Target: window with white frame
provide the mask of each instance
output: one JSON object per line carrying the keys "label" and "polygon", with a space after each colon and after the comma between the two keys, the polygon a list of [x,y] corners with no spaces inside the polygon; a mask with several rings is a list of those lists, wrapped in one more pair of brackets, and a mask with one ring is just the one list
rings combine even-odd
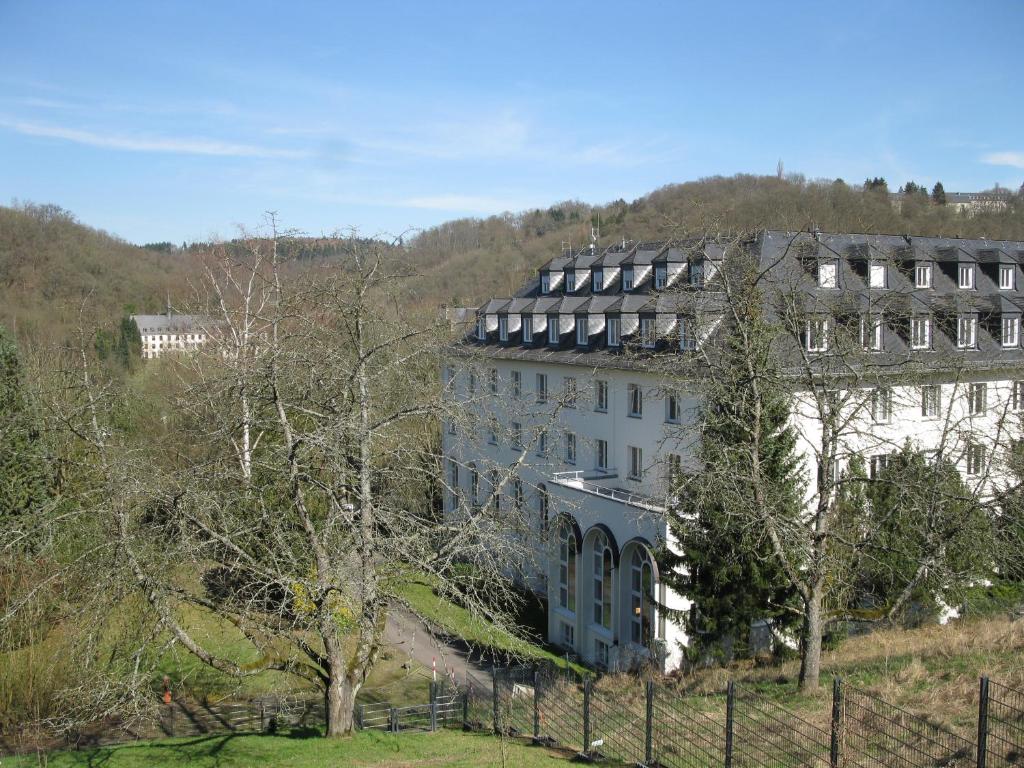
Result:
{"label": "window with white frame", "polygon": [[572,528],[567,522],[563,522],[559,530],[559,606],[566,611],[575,612],[576,608],[576,538]]}
{"label": "window with white frame", "polygon": [[966,457],[966,474],[970,476],[977,476],[983,474],[985,469],[986,453],[985,445],[975,442],[967,444]]}
{"label": "window with white frame", "polygon": [[599,638],[594,638],[594,665],[600,669],[607,669],[609,666],[609,647],[608,643]]}
{"label": "window with white frame", "polygon": [[633,446],[629,446],[629,479],[636,480],[641,480],[643,475],[643,450],[639,447]]}
{"label": "window with white frame", "polygon": [[484,341],[487,339],[486,315],[479,315],[477,318],[477,339]]}
{"label": "window with white frame", "polygon": [[667,284],[667,264],[659,264],[655,266],[655,288],[659,290],[665,288]]}
{"label": "window with white frame", "polygon": [[656,320],[652,317],[642,317],[640,320],[640,332],[642,347],[650,349],[654,349],[656,342]]}
{"label": "window with white frame", "polygon": [[576,289],[576,275],[575,270],[567,270],[565,273],[565,292],[574,292]]}
{"label": "window with white frame", "polygon": [[576,342],[577,346],[588,346],[589,340],[588,321],[586,317],[577,317],[575,320]]}
{"label": "window with white frame", "polygon": [[612,629],[612,586],[614,566],[613,561],[613,554],[606,534],[602,531],[598,531],[594,540],[592,568],[593,586],[593,623],[608,630]]}
{"label": "window with white frame", "polygon": [[631,608],[630,612],[631,620],[630,641],[635,644],[649,647],[654,637],[655,618],[653,565],[649,553],[644,549],[635,547],[631,560]]}
{"label": "window with white frame", "polygon": [[548,523],[550,512],[550,498],[545,484],[541,483],[537,487],[537,508],[540,530],[543,532],[547,530]]}
{"label": "window with white frame", "polygon": [[692,261],[689,266],[689,283],[693,286],[699,287],[704,285],[705,277],[704,265],[703,261]]}
{"label": "window with white frame", "polygon": [[559,315],[548,315],[547,320],[547,326],[548,330],[547,339],[549,344],[554,345],[558,345],[560,340]]}
{"label": "window with white frame", "polygon": [[928,317],[913,317],[911,320],[911,345],[913,349],[929,349],[931,346],[931,319]]}
{"label": "window with white frame", "polygon": [[1002,290],[1013,290],[1015,287],[1015,267],[1011,264],[1001,264],[999,267],[999,288]]}
{"label": "window with white frame", "polygon": [[818,262],[818,286],[822,288],[834,289],[838,287],[838,263],[834,260],[826,260]]}
{"label": "window with white frame", "polygon": [[868,351],[880,351],[882,348],[882,319],[877,316],[866,316],[861,319],[861,342],[864,349]]}
{"label": "window with white frame", "polygon": [[601,470],[607,470],[609,467],[609,450],[608,441],[601,439],[597,439],[595,448],[595,468]]}
{"label": "window with white frame", "polygon": [[884,289],[887,285],[887,269],[885,263],[876,262],[872,261],[869,265],[869,287],[876,289]]}
{"label": "window with white frame", "polygon": [[892,390],[887,387],[878,387],[873,390],[871,394],[871,412],[873,421],[877,423],[886,423],[890,421],[892,413]]}
{"label": "window with white frame", "polygon": [[512,448],[520,450],[523,448],[522,427],[521,422],[513,421],[510,426],[510,435]]}
{"label": "window with white frame", "polygon": [[678,395],[670,392],[666,397],[666,412],[665,419],[666,423],[679,424],[681,415],[680,410],[680,399]]}
{"label": "window with white frame", "polygon": [[564,622],[559,622],[561,629],[561,643],[564,648],[569,650],[573,650],[575,646],[574,635],[575,628],[572,624],[562,621]]}
{"label": "window with white frame", "polygon": [[629,384],[627,389],[628,395],[628,414],[630,417],[639,418],[643,416],[643,392],[641,387],[636,384]]}
{"label": "window with white frame", "polygon": [[927,418],[934,418],[939,416],[941,407],[941,389],[940,385],[934,384],[929,384],[921,386],[921,416]]}
{"label": "window with white frame", "polygon": [[634,271],[633,267],[622,267],[622,287],[623,291],[631,291],[634,286]]}
{"label": "window with white frame", "polygon": [[607,412],[608,408],[608,382],[604,380],[595,380],[595,411]]}
{"label": "window with white frame", "polygon": [[968,263],[960,263],[958,269],[958,286],[962,289],[973,289],[975,286],[975,265]]}
{"label": "window with white frame", "polygon": [[808,352],[823,352],[828,350],[828,344],[829,322],[827,318],[813,318],[806,321],[805,332],[805,347]]}
{"label": "window with white frame", "polygon": [[499,491],[501,483],[499,472],[495,469],[488,471],[488,492],[490,495],[489,506],[496,512],[501,511],[500,495]]}
{"label": "window with white frame", "polygon": [[508,315],[500,315],[498,319],[499,333],[499,340],[506,343],[509,339],[508,328]]}
{"label": "window with white frame", "polygon": [[597,293],[602,291],[604,286],[604,270],[600,268],[597,268],[592,271],[591,278],[591,291]]}
{"label": "window with white frame", "polygon": [[1003,316],[1001,322],[1001,327],[1002,331],[1001,338],[1003,347],[1017,347],[1019,343],[1019,332],[1020,318],[1017,316]]}
{"label": "window with white frame", "polygon": [[547,444],[547,432],[543,429],[539,429],[537,434],[536,445],[536,456],[543,457],[547,456],[548,449]]}
{"label": "window with white frame", "polygon": [[528,345],[532,344],[533,336],[533,319],[531,315],[524,315],[522,318],[522,338],[523,344]]}
{"label": "window with white frame", "polygon": [[965,349],[972,349],[976,347],[977,343],[977,318],[972,315],[961,315],[958,319],[957,347]]}
{"label": "window with white frame", "polygon": [[932,264],[929,262],[918,262],[915,267],[915,288],[932,288]]}
{"label": "window with white frame", "polygon": [[869,476],[872,480],[877,479],[880,475],[888,466],[890,458],[888,454],[877,454],[870,457],[869,468]]}
{"label": "window with white frame", "polygon": [[548,391],[547,382],[547,374],[541,373],[536,373],[535,385],[536,399],[538,403],[543,403],[547,402]]}
{"label": "window with white frame", "polygon": [[621,335],[620,331],[621,327],[621,321],[619,317],[609,316],[606,320],[606,327],[607,345],[610,347],[619,347],[621,344]]}
{"label": "window with white frame", "polygon": [[517,511],[522,510],[524,499],[524,492],[522,479],[514,475],[510,481],[511,493],[510,492],[512,507]]}
{"label": "window with white frame", "polygon": [[680,454],[674,453],[669,453],[667,457],[667,480],[670,489],[674,489],[682,477],[682,458]]}
{"label": "window with white frame", "polygon": [[564,377],[563,382],[563,406],[570,408],[576,408],[578,397],[578,386],[576,377]]}
{"label": "window with white frame", "polygon": [[987,384],[983,382],[975,382],[968,385],[968,407],[969,415],[983,415],[987,408]]}
{"label": "window with white frame", "polygon": [[491,368],[488,373],[489,389],[492,394],[496,394],[498,391],[498,372],[496,368]]}
{"label": "window with white frame", "polygon": [[479,504],[479,474],[475,464],[470,463],[468,469],[469,469],[470,491],[470,504],[475,507]]}
{"label": "window with white frame", "polygon": [[454,509],[458,506],[459,484],[459,465],[454,459],[448,459],[448,472],[450,496],[450,508]]}
{"label": "window with white frame", "polygon": [[541,283],[541,293],[546,294],[550,293],[550,273],[546,272],[542,272],[540,281]]}
{"label": "window with white frame", "polygon": [[522,394],[522,378],[520,370],[513,370],[511,373],[511,384],[512,394],[514,398],[520,398]]}
{"label": "window with white frame", "polygon": [[569,432],[567,431],[564,436],[565,452],[565,460],[567,464],[576,465],[576,460],[577,441],[575,432]]}
{"label": "window with white frame", "polygon": [[694,323],[693,319],[684,316],[680,316],[677,321],[679,334],[679,345],[681,351],[692,351],[696,349],[696,337]]}
{"label": "window with white frame", "polygon": [[1012,383],[1011,402],[1011,409],[1014,411],[1019,411],[1024,410],[1024,381],[1018,380]]}

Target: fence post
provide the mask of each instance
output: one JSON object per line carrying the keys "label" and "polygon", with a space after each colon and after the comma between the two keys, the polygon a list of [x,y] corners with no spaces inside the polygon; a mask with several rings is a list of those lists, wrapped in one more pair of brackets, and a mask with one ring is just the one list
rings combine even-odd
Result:
{"label": "fence post", "polygon": [[585,756],[590,756],[591,730],[591,709],[592,681],[590,677],[586,677],[584,684],[583,717],[583,750],[582,754]]}
{"label": "fence post", "polygon": [[492,688],[493,728],[495,734],[500,734],[500,718],[498,669],[493,669]]}
{"label": "fence post", "polygon": [[830,748],[830,768],[839,768],[840,750],[840,736],[842,705],[842,696],[841,679],[838,675],[833,678]]}
{"label": "fence post", "polygon": [[363,730],[363,712],[364,706],[363,704],[359,704],[356,709],[356,726],[358,730]]}
{"label": "fence post", "polygon": [[392,706],[389,709],[389,730],[393,733],[398,733],[398,718],[396,708]]}
{"label": "fence post", "polygon": [[645,765],[653,765],[653,755],[654,691],[654,684],[653,680],[646,681],[645,736]]}
{"label": "fence post", "polygon": [[539,743],[540,738],[540,683],[541,677],[537,668],[535,668],[533,674],[533,686],[534,690],[533,703],[533,744]]}
{"label": "fence post", "polygon": [[986,768],[987,752],[988,715],[989,695],[989,678],[983,675],[980,679],[978,720],[977,753],[977,768]]}
{"label": "fence post", "polygon": [[729,681],[727,690],[726,729],[725,750],[725,768],[732,768],[733,760],[734,711],[735,695],[735,690],[734,681]]}
{"label": "fence post", "polygon": [[264,732],[266,728],[265,707],[265,703],[263,699],[260,699],[260,732]]}
{"label": "fence post", "polygon": [[469,714],[469,689],[463,693],[462,700],[462,711],[463,731],[470,731]]}

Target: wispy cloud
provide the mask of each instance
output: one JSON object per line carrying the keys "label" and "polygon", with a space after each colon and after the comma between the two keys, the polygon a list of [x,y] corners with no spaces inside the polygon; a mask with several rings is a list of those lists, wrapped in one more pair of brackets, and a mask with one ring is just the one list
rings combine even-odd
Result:
{"label": "wispy cloud", "polygon": [[521,210],[530,207],[520,202],[484,196],[453,194],[442,194],[409,198],[393,203],[399,207],[406,207],[424,209],[448,211],[464,211],[476,213],[494,214],[505,211]]}
{"label": "wispy cloud", "polygon": [[251,144],[235,143],[203,138],[132,136],[100,133],[61,126],[47,125],[0,118],[0,127],[25,135],[61,140],[83,145],[122,151],[198,155],[208,156],[289,159],[309,157],[311,153],[305,150],[283,149]]}
{"label": "wispy cloud", "polygon": [[1024,152],[1014,151],[1004,151],[1000,152],[987,153],[981,157],[981,161],[989,165],[1006,166],[1012,167],[1020,169],[1024,169]]}

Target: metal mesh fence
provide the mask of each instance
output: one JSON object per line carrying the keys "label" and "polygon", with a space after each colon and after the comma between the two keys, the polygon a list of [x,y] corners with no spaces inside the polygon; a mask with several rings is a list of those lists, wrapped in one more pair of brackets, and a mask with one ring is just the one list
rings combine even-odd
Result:
{"label": "metal mesh fence", "polygon": [[[669,768],[699,768],[725,765],[726,702],[724,697],[689,697],[685,699],[656,686],[653,697],[653,756],[655,764]],[[700,709],[692,704],[698,700],[702,703]]]}
{"label": "metal mesh fence", "polygon": [[584,732],[584,684],[573,676],[550,668],[542,668],[538,673],[538,714],[540,738],[552,744],[579,751],[583,748]]}
{"label": "metal mesh fence", "polygon": [[590,752],[593,757],[606,757],[632,764],[643,764],[645,760],[646,710],[645,685],[638,679],[625,684],[612,684],[604,687],[600,682],[592,687],[590,705]]}
{"label": "metal mesh fence", "polygon": [[737,766],[762,766],[766,768],[798,768],[829,765],[831,749],[831,734],[809,722],[801,716],[771,700],[747,690],[737,688],[734,701],[733,728],[733,764]]}
{"label": "metal mesh fence", "polygon": [[982,685],[982,696],[986,696],[987,700],[982,719],[983,725],[978,734],[984,739],[986,749],[985,768],[1002,768],[1006,766],[1024,766],[1024,691],[1017,690],[983,678]]}

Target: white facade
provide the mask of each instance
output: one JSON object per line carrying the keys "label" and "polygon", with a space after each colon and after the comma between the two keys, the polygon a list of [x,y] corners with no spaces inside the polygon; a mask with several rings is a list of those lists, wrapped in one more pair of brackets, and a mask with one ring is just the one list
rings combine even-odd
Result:
{"label": "white facade", "polygon": [[139,329],[142,345],[142,358],[147,359],[155,359],[168,352],[177,352],[194,351],[206,343],[208,339],[208,321],[203,317],[168,313],[159,315],[133,315],[132,318]]}

